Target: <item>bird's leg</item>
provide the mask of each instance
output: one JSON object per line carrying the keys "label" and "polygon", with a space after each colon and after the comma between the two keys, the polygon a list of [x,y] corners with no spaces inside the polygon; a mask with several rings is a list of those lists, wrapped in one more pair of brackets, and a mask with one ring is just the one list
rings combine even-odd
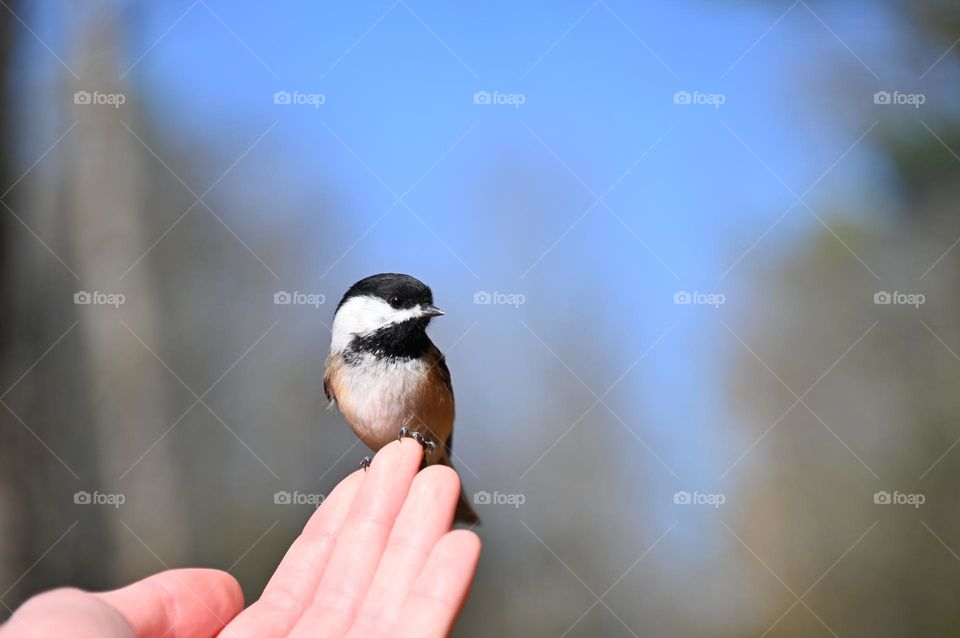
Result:
{"label": "bird's leg", "polygon": [[360,468],[364,470],[366,472],[368,468],[369,468],[371,464],[371,459],[367,456],[365,456],[362,460],[360,464]]}

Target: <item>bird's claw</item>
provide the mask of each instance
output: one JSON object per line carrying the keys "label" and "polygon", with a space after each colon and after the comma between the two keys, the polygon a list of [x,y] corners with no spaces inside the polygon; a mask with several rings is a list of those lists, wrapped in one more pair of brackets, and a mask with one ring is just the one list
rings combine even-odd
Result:
{"label": "bird's claw", "polygon": [[371,463],[371,461],[369,457],[365,456],[362,460],[360,464],[360,469],[364,470],[366,472],[369,467],[370,467]]}
{"label": "bird's claw", "polygon": [[399,430],[398,437],[398,441],[402,441],[403,437],[411,438],[419,443],[423,447],[425,451],[432,451],[436,449],[437,445],[435,441],[430,437],[426,436],[415,430],[411,430],[407,427],[403,427]]}
{"label": "bird's claw", "polygon": [[425,439],[421,433],[415,430],[411,430],[405,426],[399,430],[398,437],[398,441],[402,441],[403,438],[411,438],[416,441],[423,446],[426,446]]}

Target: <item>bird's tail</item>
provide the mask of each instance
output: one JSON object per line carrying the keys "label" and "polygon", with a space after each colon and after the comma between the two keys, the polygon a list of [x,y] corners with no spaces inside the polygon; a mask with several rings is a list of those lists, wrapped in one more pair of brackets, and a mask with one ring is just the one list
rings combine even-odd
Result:
{"label": "bird's tail", "polygon": [[[454,523],[461,523],[472,526],[478,525],[482,522],[470,502],[465,491],[461,487],[461,493],[456,507],[454,519]],[[449,457],[448,451],[436,462],[454,469]]]}
{"label": "bird's tail", "polygon": [[455,513],[454,521],[472,526],[480,524],[480,519],[467,498],[465,493],[462,489]]}

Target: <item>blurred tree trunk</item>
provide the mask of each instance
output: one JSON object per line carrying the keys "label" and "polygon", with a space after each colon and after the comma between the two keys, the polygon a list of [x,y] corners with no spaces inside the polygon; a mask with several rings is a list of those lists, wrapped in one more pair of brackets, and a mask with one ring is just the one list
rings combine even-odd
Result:
{"label": "blurred tree trunk", "polygon": [[[105,546],[106,513],[98,508],[81,509],[73,504],[74,493],[86,487],[99,464],[99,452],[91,443],[91,424],[86,377],[81,372],[77,330],[67,330],[78,318],[71,294],[78,288],[75,278],[58,259],[74,263],[65,239],[62,219],[68,214],[61,176],[67,172],[62,161],[63,143],[53,146],[40,162],[32,164],[70,125],[63,102],[52,99],[63,94],[32,90],[33,70],[14,63],[19,44],[30,37],[14,14],[23,8],[11,1],[0,12],[0,77],[2,84],[0,115],[0,175],[4,206],[0,207],[0,293],[4,302],[4,319],[0,324],[0,344],[4,402],[0,410],[0,572],[1,616],[33,593],[61,584],[101,589],[110,582],[110,551],[89,552],[91,546]],[[43,125],[32,131],[23,124],[25,110]],[[17,148],[27,148],[26,159],[15,157]],[[32,16],[18,14],[27,23]]]}
{"label": "blurred tree trunk", "polygon": [[[78,32],[76,58],[84,91],[124,95],[126,101],[120,109],[106,104],[73,105],[79,123],[71,139],[69,164],[72,168],[65,185],[69,214],[66,223],[82,290],[124,294],[127,300],[122,307],[82,306],[79,329],[86,357],[86,372],[91,393],[95,430],[91,443],[100,451],[99,484],[102,491],[127,495],[122,516],[110,516],[116,550],[114,557],[123,577],[157,570],[162,567],[154,553],[170,565],[179,562],[187,548],[183,516],[183,495],[169,447],[160,441],[176,419],[164,408],[171,376],[165,365],[156,323],[162,315],[145,263],[138,263],[150,244],[142,227],[144,194],[147,180],[142,162],[147,152],[123,124],[137,125],[136,99],[119,83],[119,17],[109,3],[98,9]],[[148,529],[128,529],[120,520],[155,521]]]}
{"label": "blurred tree trunk", "polygon": [[[0,193],[4,204],[0,209],[0,293],[4,302],[4,318],[0,325],[3,406],[0,410],[0,592],[3,596],[2,615],[32,593],[52,585],[68,583],[96,587],[105,581],[93,566],[104,563],[103,557],[78,550],[76,561],[40,560],[56,542],[59,552],[103,536],[102,515],[91,511],[81,526],[72,498],[81,485],[74,474],[96,465],[96,451],[87,445],[85,384],[76,364],[76,341],[66,336],[48,357],[43,356],[75,320],[75,310],[69,300],[75,287],[72,276],[31,233],[35,233],[60,257],[71,261],[58,234],[59,192],[48,179],[38,187],[38,175],[57,175],[56,152],[30,169],[32,162],[67,127],[59,104],[43,110],[24,105],[49,104],[49,96],[30,94],[30,72],[14,61],[26,31],[14,15],[22,6],[11,2],[0,13],[0,78],[2,85],[0,112]],[[24,107],[49,124],[37,139],[30,139],[25,127],[13,125],[21,120]],[[15,148],[29,148],[30,161],[16,157]],[[60,544],[55,541],[70,530]]]}
{"label": "blurred tree trunk", "polygon": [[[7,584],[15,581],[18,564],[15,537],[13,479],[10,472],[15,466],[13,460],[15,449],[10,443],[9,432],[14,425],[10,415],[0,406],[0,489],[0,587],[7,588]],[[12,147],[10,89],[10,74],[13,43],[13,18],[10,11],[0,11],[0,194],[4,193],[13,181],[11,151]],[[8,284],[11,269],[10,264],[11,220],[5,210],[0,210],[0,216],[6,217],[0,225],[0,299],[10,299],[11,288]],[[10,361],[12,347],[9,320],[0,323],[0,361]],[[12,11],[18,6],[16,0],[9,0],[8,5]],[[6,610],[0,608],[0,619],[4,616]]]}

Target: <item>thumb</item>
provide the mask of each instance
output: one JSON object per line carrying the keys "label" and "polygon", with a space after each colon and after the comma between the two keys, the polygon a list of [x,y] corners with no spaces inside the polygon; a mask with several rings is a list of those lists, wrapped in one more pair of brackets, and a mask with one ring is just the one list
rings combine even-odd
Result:
{"label": "thumb", "polygon": [[130,625],[138,638],[206,638],[216,634],[243,609],[243,593],[238,583],[229,573],[211,569],[176,569],[159,573],[117,590],[96,594],[98,598],[116,609]]}

